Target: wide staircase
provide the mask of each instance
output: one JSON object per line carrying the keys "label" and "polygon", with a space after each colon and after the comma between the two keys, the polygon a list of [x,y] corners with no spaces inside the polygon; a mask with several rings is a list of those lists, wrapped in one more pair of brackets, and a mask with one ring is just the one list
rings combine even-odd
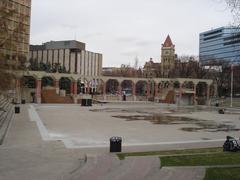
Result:
{"label": "wide staircase", "polygon": [[71,96],[66,96],[64,97],[57,94],[55,89],[45,89],[47,90],[42,90],[41,96],[42,100],[42,103],[63,104],[73,104],[74,102]]}
{"label": "wide staircase", "polygon": [[174,90],[169,90],[165,98],[166,99],[164,99],[159,102],[164,103],[171,104],[175,104],[175,94]]}
{"label": "wide staircase", "polygon": [[12,103],[11,102],[11,98],[10,100],[3,97],[0,97],[0,144],[1,146],[3,142],[7,132],[9,126],[14,113],[14,107]]}
{"label": "wide staircase", "polygon": [[119,180],[155,180],[159,179],[160,167],[160,161],[158,157],[129,157],[124,160],[120,160],[113,154],[111,155],[101,155],[93,157],[87,157],[85,165],[82,166],[70,175],[72,176],[68,179],[75,180],[112,180],[110,179]]}

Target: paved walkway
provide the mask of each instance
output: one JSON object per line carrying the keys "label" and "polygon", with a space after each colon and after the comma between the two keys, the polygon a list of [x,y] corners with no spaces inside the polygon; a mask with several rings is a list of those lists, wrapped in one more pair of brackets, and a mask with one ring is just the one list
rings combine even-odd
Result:
{"label": "paved walkway", "polygon": [[[28,113],[29,105],[21,105],[21,114],[17,114],[12,122],[9,131],[3,144],[0,148],[0,180],[24,180],[28,179],[33,180],[70,180],[110,180],[114,179],[119,180],[152,180],[165,179],[169,180],[182,179],[186,180],[195,179],[203,179],[205,172],[205,167],[192,167],[184,168],[180,167],[172,168],[165,167],[160,170],[160,162],[158,157],[129,157],[122,161],[118,160],[116,156],[107,152],[109,148],[101,149],[95,148],[90,151],[89,149],[66,149],[64,145],[61,141],[43,141],[41,137],[35,122],[30,121]],[[135,147],[130,147],[131,150],[140,151],[144,151],[148,150],[149,146],[137,146]],[[183,145],[169,146],[163,146],[159,149],[171,149],[182,148]],[[191,145],[190,143],[189,147],[194,147],[200,145]],[[89,152],[87,158],[86,157],[86,152]],[[154,148],[153,145],[150,149]]]}
{"label": "paved walkway", "polygon": [[21,114],[17,114],[12,122],[11,126],[2,146],[0,146],[0,180],[51,180],[68,179],[68,178],[73,170],[83,165],[84,160],[84,155],[81,151],[72,149],[66,149],[61,142],[55,141],[48,142],[42,141],[38,130],[34,122],[30,122],[27,109],[29,105],[25,105],[21,107]]}

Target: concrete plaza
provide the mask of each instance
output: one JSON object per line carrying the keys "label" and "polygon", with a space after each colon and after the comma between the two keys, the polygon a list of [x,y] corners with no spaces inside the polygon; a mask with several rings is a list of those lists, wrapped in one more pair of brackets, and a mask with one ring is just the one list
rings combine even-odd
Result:
{"label": "concrete plaza", "polygon": [[[176,179],[176,177],[182,177],[182,179],[203,179],[205,171],[204,168],[197,167],[183,170],[165,168],[159,169],[160,163],[158,157],[149,157],[143,158],[139,157],[127,159],[123,161],[119,161],[114,154],[109,154],[109,138],[116,135],[123,137],[123,151],[138,151],[176,149],[221,146],[226,135],[232,135],[238,138],[239,118],[238,109],[232,114],[219,115],[216,110],[208,107],[198,107],[194,108],[190,107],[179,108],[172,106],[148,103],[141,102],[141,103],[110,104],[96,105],[92,107],[82,107],[78,105],[39,105],[31,104],[21,105],[21,113],[15,115],[3,144],[0,148],[0,179],[7,180],[31,179],[35,180],[82,179],[93,180],[100,179],[139,179]],[[191,117],[181,119],[169,118],[173,116]]]}
{"label": "concrete plaza", "polygon": [[191,107],[181,107],[162,105],[150,103],[126,103],[124,104],[111,104],[95,105],[91,107],[82,107],[78,105],[31,105],[29,109],[30,120],[37,122],[38,128],[44,140],[61,140],[65,144],[66,148],[103,148],[109,146],[109,138],[113,136],[119,136],[123,138],[123,149],[127,151],[132,149],[137,151],[137,147],[147,147],[154,146],[153,150],[157,149],[162,146],[177,144],[185,144],[185,146],[192,144],[211,144],[212,146],[221,145],[227,135],[238,137],[240,126],[239,113],[234,113],[218,114],[217,109],[206,107],[197,108]]}

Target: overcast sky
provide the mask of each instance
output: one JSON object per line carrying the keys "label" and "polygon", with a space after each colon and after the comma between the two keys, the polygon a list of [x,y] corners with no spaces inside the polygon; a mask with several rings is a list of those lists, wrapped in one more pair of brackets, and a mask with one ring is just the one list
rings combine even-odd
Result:
{"label": "overcast sky", "polygon": [[232,21],[232,17],[223,0],[32,0],[31,35],[31,44],[40,44],[52,40],[71,40],[75,39],[86,43],[88,51],[103,53],[103,66],[119,66],[122,64],[134,64],[134,59],[138,57],[140,66],[151,57],[155,61],[160,62],[160,53],[161,45],[169,33],[173,42],[176,46],[176,53],[179,55],[198,55],[199,41],[199,33],[214,28],[229,25]]}

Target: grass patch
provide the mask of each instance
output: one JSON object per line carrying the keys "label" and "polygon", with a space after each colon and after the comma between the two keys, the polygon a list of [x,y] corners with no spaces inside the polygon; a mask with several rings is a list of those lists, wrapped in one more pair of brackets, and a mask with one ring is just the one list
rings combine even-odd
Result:
{"label": "grass patch", "polygon": [[208,153],[219,153],[223,151],[222,148],[201,148],[199,149],[190,149],[178,150],[162,151],[158,151],[140,152],[122,153],[117,153],[118,158],[121,160],[122,160],[129,156],[166,156],[186,154],[191,154]]}
{"label": "grass patch", "polygon": [[161,166],[199,166],[218,165],[227,165],[240,164],[240,153],[238,152],[230,153],[232,152],[221,152],[223,153],[209,154],[200,154],[173,156],[160,157],[161,161]]}
{"label": "grass patch", "polygon": [[209,168],[208,170],[207,168],[206,174],[204,180],[239,180],[240,178],[240,168]]}

